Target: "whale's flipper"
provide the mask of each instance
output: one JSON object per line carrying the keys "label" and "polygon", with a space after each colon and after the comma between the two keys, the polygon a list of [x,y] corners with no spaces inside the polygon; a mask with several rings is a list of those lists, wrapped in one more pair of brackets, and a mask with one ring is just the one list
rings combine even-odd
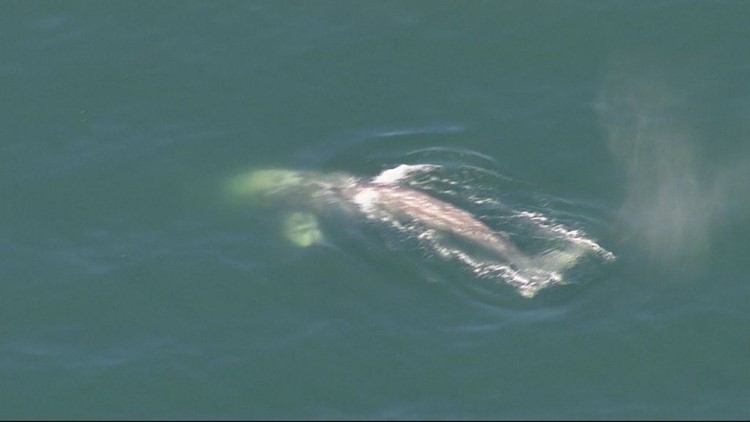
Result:
{"label": "whale's flipper", "polygon": [[303,212],[295,212],[285,216],[282,226],[282,233],[287,240],[299,247],[308,247],[313,245],[322,243],[324,238],[319,226],[318,221],[314,214]]}

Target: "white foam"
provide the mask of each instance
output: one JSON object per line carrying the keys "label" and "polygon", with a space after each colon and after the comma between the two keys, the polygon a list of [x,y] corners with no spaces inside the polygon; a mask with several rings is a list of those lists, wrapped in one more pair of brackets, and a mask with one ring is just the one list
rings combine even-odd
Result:
{"label": "white foam", "polygon": [[416,172],[429,171],[439,167],[440,166],[427,164],[415,165],[409,165],[403,164],[391,169],[387,169],[372,179],[372,183],[379,184],[394,184],[407,177],[412,173]]}
{"label": "white foam", "polygon": [[615,255],[611,252],[605,249],[593,240],[589,238],[582,231],[567,228],[560,224],[555,224],[551,222],[549,218],[539,213],[523,211],[517,214],[520,217],[527,218],[540,228],[548,231],[557,235],[563,239],[579,246],[592,251],[597,254],[606,261],[611,261],[615,260]]}
{"label": "white foam", "polygon": [[538,291],[551,285],[564,283],[562,275],[558,272],[535,268],[517,269],[508,264],[478,259],[459,249],[441,244],[432,237],[420,238],[422,240],[428,240],[431,248],[440,256],[447,259],[452,258],[462,263],[478,278],[501,280],[516,289],[522,297],[530,298],[536,295]]}

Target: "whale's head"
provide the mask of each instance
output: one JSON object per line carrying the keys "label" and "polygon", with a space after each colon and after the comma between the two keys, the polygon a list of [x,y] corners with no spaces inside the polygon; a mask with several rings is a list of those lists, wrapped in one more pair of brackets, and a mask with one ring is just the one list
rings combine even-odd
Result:
{"label": "whale's head", "polygon": [[301,173],[296,171],[280,169],[262,169],[241,174],[232,178],[227,185],[227,192],[234,197],[245,199],[253,202],[264,203],[281,197],[302,185],[305,179]]}

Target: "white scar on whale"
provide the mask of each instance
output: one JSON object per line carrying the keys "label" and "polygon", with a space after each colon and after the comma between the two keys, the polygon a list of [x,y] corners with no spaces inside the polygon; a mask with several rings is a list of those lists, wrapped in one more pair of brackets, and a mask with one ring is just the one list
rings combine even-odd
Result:
{"label": "white scar on whale", "polygon": [[[294,244],[304,247],[323,242],[324,238],[316,217],[332,209],[363,216],[370,221],[385,223],[402,231],[414,234],[416,238],[428,244],[438,255],[460,261],[477,276],[499,278],[514,287],[523,297],[532,297],[541,289],[550,285],[564,283],[563,272],[572,267],[585,255],[593,254],[609,262],[615,256],[577,231],[551,224],[544,215],[528,212],[519,213],[519,218],[524,218],[536,225],[541,233],[564,240],[564,246],[535,255],[530,255],[519,249],[506,233],[495,230],[464,209],[403,183],[412,173],[432,171],[440,166],[424,164],[420,165],[402,165],[384,171],[370,180],[344,173],[325,173],[279,169],[258,170],[234,178],[228,186],[232,194],[248,198],[258,203],[279,205],[290,210],[283,224],[283,235]],[[473,246],[469,248],[442,241],[445,237]]]}

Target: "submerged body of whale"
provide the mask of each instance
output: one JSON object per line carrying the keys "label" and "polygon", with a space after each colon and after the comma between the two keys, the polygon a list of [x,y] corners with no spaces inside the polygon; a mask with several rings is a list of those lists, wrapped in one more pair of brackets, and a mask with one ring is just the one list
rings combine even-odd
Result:
{"label": "submerged body of whale", "polygon": [[[286,205],[293,209],[309,209],[312,214],[297,215],[295,219],[305,222],[305,239],[322,240],[315,219],[310,215],[332,209],[344,210],[362,215],[368,220],[386,223],[396,227],[412,227],[413,222],[421,228],[417,238],[425,238],[438,253],[458,259],[479,275],[496,274],[518,289],[523,296],[531,297],[544,286],[562,281],[561,272],[573,266],[585,253],[605,251],[590,240],[568,242],[566,247],[550,251],[538,256],[530,256],[519,249],[505,233],[493,229],[470,212],[402,182],[411,172],[428,171],[435,167],[430,165],[414,166],[404,165],[385,171],[370,180],[343,173],[324,173],[283,170],[262,170],[242,179],[236,191]],[[469,252],[459,247],[446,245],[439,239],[448,237],[479,247],[484,253]],[[303,246],[309,245],[312,241],[296,242]]]}

